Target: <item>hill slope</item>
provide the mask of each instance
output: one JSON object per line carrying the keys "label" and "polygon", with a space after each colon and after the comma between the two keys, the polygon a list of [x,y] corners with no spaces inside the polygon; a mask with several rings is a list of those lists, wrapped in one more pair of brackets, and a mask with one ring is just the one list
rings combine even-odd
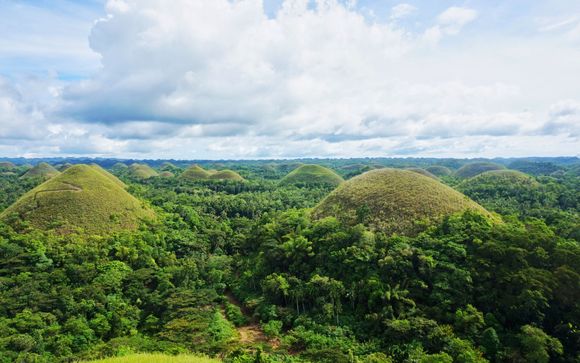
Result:
{"label": "hill slope", "polygon": [[343,178],[330,169],[327,168],[320,165],[310,164],[302,165],[292,171],[281,180],[280,185],[307,185],[322,184],[336,186],[344,182]]}
{"label": "hill slope", "polygon": [[60,172],[48,163],[40,163],[29,170],[23,175],[22,174],[21,178],[33,178],[40,177],[48,179],[60,174]]}
{"label": "hill slope", "polygon": [[459,177],[464,179],[473,177],[487,171],[507,169],[502,165],[490,162],[475,162],[473,163],[467,164],[463,166],[456,171],[455,176]]}
{"label": "hill slope", "polygon": [[14,213],[34,227],[47,230],[55,228],[64,232],[70,229],[80,228],[87,233],[105,235],[123,229],[136,229],[141,219],[149,219],[154,217],[154,213],[145,207],[135,198],[126,191],[114,176],[106,176],[107,172],[92,166],[84,165],[75,165],[59,175],[45,182],[27,193],[0,215],[0,219],[9,220]]}
{"label": "hill slope", "polygon": [[438,220],[442,217],[453,213],[468,210],[475,210],[488,215],[487,211],[464,195],[445,185],[435,180],[412,171],[386,168],[370,171],[347,181],[340,186],[322,201],[313,211],[313,217],[318,218],[334,216],[344,223],[349,224],[363,223],[376,230],[380,230],[389,233],[398,233],[411,236],[421,229],[415,222],[427,220]]}
{"label": "hill slope", "polygon": [[410,167],[404,169],[407,170],[423,175],[427,177],[438,180],[439,178],[430,172],[425,169],[416,167]]}

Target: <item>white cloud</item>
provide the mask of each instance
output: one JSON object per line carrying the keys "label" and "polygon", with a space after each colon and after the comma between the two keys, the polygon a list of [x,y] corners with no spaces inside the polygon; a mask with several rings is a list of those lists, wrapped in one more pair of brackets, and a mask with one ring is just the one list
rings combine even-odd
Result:
{"label": "white cloud", "polygon": [[391,9],[391,14],[390,18],[393,20],[401,19],[411,14],[417,10],[418,9],[414,6],[406,3],[402,3],[395,6]]}
{"label": "white cloud", "polygon": [[[513,155],[536,151],[536,142],[558,142],[549,153],[570,154],[571,145],[578,145],[574,115],[559,115],[560,100],[575,99],[580,63],[580,52],[546,40],[483,37],[462,43],[461,30],[480,15],[474,8],[450,7],[428,22],[432,28],[403,27],[397,20],[416,11],[410,4],[398,4],[383,22],[365,17],[352,1],[318,0],[313,8],[308,0],[286,0],[274,17],[265,15],[261,0],[173,0],[170,7],[164,0],[110,0],[106,6],[108,14],[94,25],[89,39],[91,47],[100,57],[103,66],[92,78],[82,81],[29,87],[23,84],[12,86],[13,95],[0,88],[0,111],[17,121],[2,121],[0,133],[24,132],[18,122],[30,125],[34,133],[21,140],[17,152],[165,157],[193,158],[198,157],[233,158],[242,157],[428,155],[446,156],[475,155]],[[512,150],[502,147],[502,141],[519,145]],[[451,35],[458,41],[440,42]]]}

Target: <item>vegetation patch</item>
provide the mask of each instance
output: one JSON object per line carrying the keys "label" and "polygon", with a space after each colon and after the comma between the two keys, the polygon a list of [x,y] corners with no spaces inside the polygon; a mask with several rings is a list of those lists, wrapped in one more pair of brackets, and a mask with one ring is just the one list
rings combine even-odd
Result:
{"label": "vegetation patch", "polygon": [[219,180],[228,180],[243,181],[244,179],[243,177],[236,172],[231,170],[225,169],[227,170],[217,171],[213,172],[215,173],[210,173],[209,177],[210,179]]}
{"label": "vegetation patch", "polygon": [[198,165],[192,165],[183,172],[180,176],[180,178],[189,180],[193,180],[208,179],[210,174],[209,173],[209,172],[202,168]]}
{"label": "vegetation patch", "polygon": [[407,235],[412,235],[423,229],[425,223],[439,220],[446,215],[469,210],[477,211],[489,215],[485,209],[464,195],[445,185],[433,179],[411,171],[386,168],[370,171],[351,179],[340,186],[322,201],[313,211],[313,216],[318,219],[330,216],[334,216],[342,222],[351,225],[362,223],[376,230]]}
{"label": "vegetation patch", "polygon": [[128,229],[136,229],[142,219],[154,219],[154,213],[126,191],[120,181],[99,167],[84,165],[76,165],[28,192],[15,203],[0,214],[0,219],[13,224],[17,224],[22,221],[31,226],[43,230],[53,229],[65,233],[71,230],[78,230],[91,234],[106,235],[116,231]]}
{"label": "vegetation patch", "polygon": [[282,179],[280,183],[282,185],[296,185],[300,186],[305,185],[327,185],[336,186],[344,182],[343,178],[332,170],[320,165],[310,164],[299,166]]}
{"label": "vegetation patch", "polygon": [[86,361],[83,363],[216,363],[221,362],[220,360],[191,355],[178,355],[174,356],[165,354],[133,354],[125,356],[110,358],[92,361]]}
{"label": "vegetation patch", "polygon": [[487,171],[497,170],[501,170],[506,169],[505,166],[496,163],[488,162],[473,162],[475,163],[470,163],[463,166],[456,171],[455,176],[464,179],[473,177]]}

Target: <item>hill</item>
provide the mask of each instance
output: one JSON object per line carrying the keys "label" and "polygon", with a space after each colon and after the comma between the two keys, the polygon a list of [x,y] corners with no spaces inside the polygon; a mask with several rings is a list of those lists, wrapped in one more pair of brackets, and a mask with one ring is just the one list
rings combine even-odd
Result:
{"label": "hill", "polygon": [[192,165],[183,172],[180,176],[180,178],[190,180],[208,179],[210,175],[210,173],[198,165]]}
{"label": "hill", "polygon": [[313,211],[314,218],[321,218],[329,216],[336,216],[341,222],[351,225],[359,223],[364,223],[373,229],[383,231],[387,233],[398,233],[406,235],[413,235],[422,228],[416,224],[425,220],[436,221],[447,215],[462,211],[473,210],[488,214],[485,209],[464,195],[445,185],[431,178],[406,170],[385,168],[367,172],[345,182],[324,199]]}
{"label": "hill", "polygon": [[219,171],[215,171],[215,172],[209,174],[209,178],[215,180],[230,180],[243,181],[244,179],[243,177],[236,172],[231,170],[226,169],[226,170]]}
{"label": "hill", "polygon": [[126,190],[127,186],[127,185],[115,176],[107,171],[99,165],[97,164],[91,164],[90,166],[98,172],[109,179],[116,184]]}
{"label": "hill", "polygon": [[162,171],[159,175],[160,177],[167,178],[171,178],[175,176],[172,172],[168,171]]}
{"label": "hill", "polygon": [[109,358],[92,361],[86,361],[82,363],[217,363],[221,362],[220,360],[190,355],[182,355],[174,356],[162,354],[133,354],[128,356]]}
{"label": "hill", "polygon": [[141,179],[147,179],[152,177],[159,176],[158,175],[157,171],[156,171],[149,166],[145,164],[140,164],[134,163],[136,164],[132,164],[129,168],[130,175],[136,178]]}
{"label": "hill", "polygon": [[502,165],[490,162],[473,162],[475,163],[470,163],[463,166],[456,171],[455,176],[464,179],[470,178],[485,172],[495,170],[500,170],[507,169]]}
{"label": "hill", "polygon": [[280,185],[314,185],[319,184],[336,186],[344,182],[343,178],[330,169],[327,168],[320,165],[310,164],[306,164],[298,167],[292,171],[281,180]]}
{"label": "hill", "polygon": [[45,179],[49,179],[55,176],[60,174],[60,172],[52,166],[50,164],[42,162],[27,171],[21,178],[35,178],[40,177]]}
{"label": "hill", "polygon": [[547,203],[555,203],[555,199],[550,201],[551,193],[545,193],[540,183],[531,176],[518,171],[510,170],[496,170],[483,173],[462,182],[456,188],[484,206],[489,209],[504,214],[522,213],[532,208],[539,207]]}
{"label": "hill", "polygon": [[0,162],[0,170],[11,170],[16,168],[16,165],[11,162]]}
{"label": "hill", "polygon": [[438,165],[433,165],[426,167],[425,170],[438,177],[445,176],[449,176],[453,174],[452,170],[444,166]]}
{"label": "hill", "polygon": [[87,233],[105,235],[120,230],[137,228],[141,219],[149,219],[154,217],[154,213],[145,207],[124,189],[114,176],[107,176],[107,172],[94,166],[82,165],[75,165],[59,175],[52,178],[27,193],[0,215],[0,219],[10,221],[15,214],[35,228],[47,230],[56,229],[64,233],[72,229],[81,229]]}
{"label": "hill", "polygon": [[407,170],[418,173],[425,176],[438,180],[438,177],[433,174],[430,172],[422,168],[414,167],[405,168],[405,170]]}
{"label": "hill", "polygon": [[180,168],[177,167],[177,166],[170,162],[163,162],[160,166],[159,170],[160,169],[162,171],[173,171]]}

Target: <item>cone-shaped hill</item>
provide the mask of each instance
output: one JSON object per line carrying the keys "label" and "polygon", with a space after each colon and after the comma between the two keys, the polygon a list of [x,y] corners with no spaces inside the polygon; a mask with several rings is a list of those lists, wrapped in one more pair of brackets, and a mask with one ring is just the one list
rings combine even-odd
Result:
{"label": "cone-shaped hill", "polygon": [[444,166],[438,165],[433,165],[426,167],[425,170],[438,177],[447,176],[449,176],[453,174],[452,170]]}
{"label": "cone-shaped hill", "polygon": [[60,172],[52,166],[50,164],[42,162],[27,171],[21,178],[35,178],[40,177],[45,179],[49,179],[60,174]]}
{"label": "cone-shaped hill", "polygon": [[16,168],[16,165],[11,162],[0,162],[0,170],[11,170]]}
{"label": "cone-shaped hill", "polygon": [[244,179],[243,177],[236,172],[228,169],[227,169],[220,171],[216,171],[212,173],[210,173],[209,178],[215,180],[230,180],[243,181]]}
{"label": "cone-shaped hill", "polygon": [[430,172],[422,168],[414,167],[405,168],[405,170],[407,170],[415,172],[428,177],[438,180],[438,177],[433,174]]}
{"label": "cone-shaped hill", "polygon": [[302,165],[292,171],[281,180],[280,185],[327,185],[336,186],[344,182],[343,178],[332,170],[320,165],[310,164]]}
{"label": "cone-shaped hill", "polygon": [[198,165],[192,165],[183,172],[180,176],[180,178],[184,179],[193,180],[205,179],[209,178],[210,173]]}
{"label": "cone-shaped hill", "polygon": [[140,164],[134,163],[136,164],[132,164],[129,168],[129,173],[132,177],[140,179],[147,179],[152,177],[159,176],[158,175],[157,171],[156,171],[148,165],[144,164]]}
{"label": "cone-shaped hill", "polygon": [[197,165],[193,165],[185,170],[180,176],[180,178],[188,180],[228,180],[243,181],[244,178],[234,171],[227,169],[219,171],[215,170],[206,170]]}
{"label": "cone-shaped hill", "polygon": [[50,179],[27,193],[15,203],[0,214],[0,219],[10,222],[14,215],[18,215],[20,219],[27,222],[33,227],[45,230],[55,229],[63,233],[73,230],[78,229],[90,234],[107,235],[116,231],[127,229],[134,229],[138,227],[140,220],[154,218],[154,213],[124,189],[121,182],[100,167],[84,165],[75,165],[64,172]]}
{"label": "cone-shaped hill", "polygon": [[502,170],[506,169],[505,166],[498,164],[490,162],[476,162],[468,164],[463,166],[456,171],[455,176],[465,179],[470,178],[485,172],[495,170]]}
{"label": "cone-shaped hill", "polygon": [[382,231],[386,233],[397,233],[405,235],[413,235],[423,228],[416,222],[437,221],[447,215],[468,210],[478,211],[484,214],[490,215],[485,209],[464,195],[445,185],[433,179],[411,171],[396,169],[386,168],[367,172],[351,179],[342,184],[322,201],[313,211],[313,218],[321,218],[329,216],[334,216],[344,223],[351,225],[359,223],[364,223],[372,229]]}

